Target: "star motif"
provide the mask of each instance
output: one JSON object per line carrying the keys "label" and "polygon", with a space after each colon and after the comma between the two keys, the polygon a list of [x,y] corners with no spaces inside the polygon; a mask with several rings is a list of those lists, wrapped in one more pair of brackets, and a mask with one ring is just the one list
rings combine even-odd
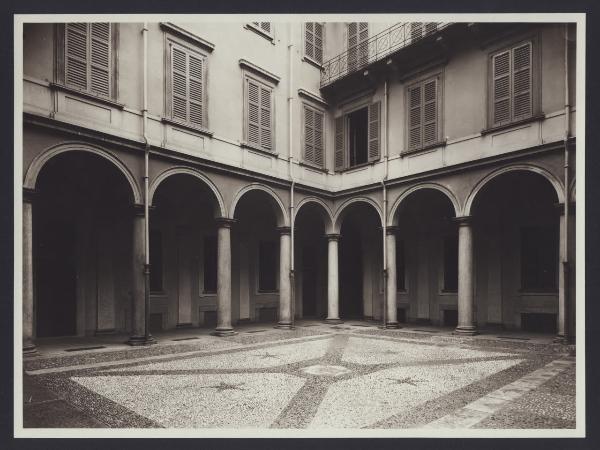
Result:
{"label": "star motif", "polygon": [[201,387],[203,388],[212,389],[210,388],[215,389],[219,392],[221,392],[227,390],[244,390],[246,389],[241,389],[239,386],[245,383],[241,382],[243,383],[234,384],[226,383],[221,381],[219,385],[207,386]]}
{"label": "star motif", "polygon": [[396,379],[389,378],[387,379],[396,382],[392,384],[409,384],[416,387],[417,385],[416,383],[423,381],[414,379],[411,377],[404,377],[406,378]]}

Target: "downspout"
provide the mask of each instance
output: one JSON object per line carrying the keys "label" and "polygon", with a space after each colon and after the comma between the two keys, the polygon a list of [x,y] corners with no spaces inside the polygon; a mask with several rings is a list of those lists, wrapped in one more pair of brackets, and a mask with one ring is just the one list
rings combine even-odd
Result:
{"label": "downspout", "polygon": [[142,31],[143,35],[143,106],[142,110],[143,120],[143,136],[145,152],[144,155],[144,246],[144,282],[145,322],[144,326],[145,332],[145,344],[149,343],[152,339],[149,332],[150,302],[150,276],[149,243],[149,146],[147,135],[147,97],[148,93],[147,84],[147,71],[148,67],[147,58],[147,34],[148,30],[147,23],[144,22]]}
{"label": "downspout", "polygon": [[388,178],[388,95],[388,81],[386,78],[384,85],[384,118],[383,122],[385,126],[383,144],[384,172],[384,176],[381,182],[383,201],[382,221],[383,263],[383,276],[384,280],[383,297],[383,301],[382,328],[386,328],[387,322],[387,296],[388,272],[386,232],[387,228],[387,193],[386,182]]}
{"label": "downspout", "polygon": [[296,289],[295,282],[295,267],[294,263],[295,257],[295,217],[294,194],[295,182],[292,169],[293,161],[293,135],[292,131],[293,119],[293,56],[292,22],[288,27],[288,55],[289,59],[288,76],[288,153],[288,163],[289,177],[291,181],[290,190],[290,234],[290,280],[291,326],[293,329],[295,322],[295,312],[296,308],[295,301],[295,293]]}
{"label": "downspout", "polygon": [[568,24],[564,24],[564,56],[565,86],[565,115],[564,138],[564,189],[565,193],[564,210],[564,226],[563,259],[562,263],[565,312],[565,340],[570,335],[569,324],[569,304],[568,300],[569,286],[569,257],[568,253],[569,245],[569,221],[570,185],[569,148],[570,126],[569,64],[568,31]]}

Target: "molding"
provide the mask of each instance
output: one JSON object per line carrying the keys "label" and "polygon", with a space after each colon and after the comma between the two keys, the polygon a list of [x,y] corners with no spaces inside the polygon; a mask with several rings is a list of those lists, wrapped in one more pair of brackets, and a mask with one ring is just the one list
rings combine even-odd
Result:
{"label": "molding", "polygon": [[341,236],[341,234],[339,233],[329,233],[324,235],[326,237],[328,241],[339,241]]}
{"label": "molding", "polygon": [[317,165],[308,162],[302,161],[298,161],[298,165],[305,168],[319,172],[325,173],[329,173],[329,170],[325,167],[321,167]]}
{"label": "molding", "polygon": [[37,195],[37,191],[33,188],[23,187],[22,196],[22,201],[26,203],[33,203]]}
{"label": "molding", "polygon": [[199,127],[186,123],[182,122],[166,117],[161,117],[161,122],[164,123],[191,131],[209,137],[213,137],[213,132],[212,132],[205,128]]}
{"label": "molding", "polygon": [[325,99],[320,96],[302,88],[298,89],[298,91],[299,96],[317,103],[321,106],[325,108],[329,108],[329,105]]}
{"label": "molding", "polygon": [[521,125],[528,124],[533,122],[545,120],[546,116],[544,113],[539,113],[528,118],[515,121],[505,124],[484,129],[481,130],[481,137],[495,132],[504,130]]}
{"label": "molding", "polygon": [[248,150],[259,152],[266,155],[274,157],[278,157],[278,153],[273,151],[265,150],[252,144],[251,144],[244,141],[240,142],[240,147],[243,148],[250,149]]}
{"label": "molding", "polygon": [[273,32],[269,33],[265,31],[261,28],[257,26],[250,22],[249,22],[244,25],[244,29],[245,28],[258,34],[268,40],[274,45],[274,39]]}
{"label": "molding", "polygon": [[343,109],[343,107],[354,101],[361,100],[366,101],[368,104],[376,92],[376,88],[369,88],[358,92],[356,92],[342,99],[337,102],[337,109]]}
{"label": "molding", "polygon": [[208,52],[212,52],[216,45],[172,23],[168,22],[160,22],[160,26],[163,30],[175,35],[188,41],[200,47]]}
{"label": "molding", "polygon": [[106,104],[113,107],[120,109],[125,109],[125,105],[110,98],[106,97],[99,96],[86,91],[80,90],[60,83],[50,82],[49,85],[52,90],[57,90],[75,94],[84,98]]}
{"label": "molding", "polygon": [[239,64],[242,68],[250,71],[270,81],[275,84],[278,84],[280,80],[280,77],[244,59],[240,59]]}
{"label": "molding", "polygon": [[444,140],[438,141],[421,147],[417,149],[408,150],[400,152],[400,157],[403,157],[417,154],[439,148],[447,146],[447,141],[445,138]]}
{"label": "molding", "polygon": [[279,226],[281,227],[276,227],[276,229],[280,235],[287,235],[291,234],[291,227],[289,226]]}
{"label": "molding", "polygon": [[305,55],[304,55],[302,59],[302,61],[306,62],[311,65],[318,69],[322,72],[324,69],[322,64],[309,57]]}
{"label": "molding", "polygon": [[[236,219],[224,217],[219,217],[215,219],[216,224],[218,228],[231,228],[234,224],[238,222]],[[216,293],[209,293],[214,295]]]}

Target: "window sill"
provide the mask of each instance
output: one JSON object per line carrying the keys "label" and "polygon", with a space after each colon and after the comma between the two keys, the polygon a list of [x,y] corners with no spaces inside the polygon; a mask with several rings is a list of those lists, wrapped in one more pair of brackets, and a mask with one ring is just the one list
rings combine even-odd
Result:
{"label": "window sill", "polygon": [[483,136],[495,132],[511,128],[517,126],[534,122],[539,121],[545,119],[545,114],[541,113],[528,118],[515,121],[501,125],[495,126],[481,130],[481,135]]}
{"label": "window sill", "polygon": [[78,95],[85,98],[112,106],[119,109],[124,109],[125,105],[114,100],[106,97],[98,96],[98,95],[62,84],[56,83],[50,83],[50,87],[54,89]]}
{"label": "window sill", "polygon": [[322,64],[311,58],[305,55],[302,59],[305,63],[306,62],[315,67],[321,71],[325,70],[324,69]]}
{"label": "window sill", "polygon": [[273,151],[266,150],[249,143],[245,142],[241,142],[240,145],[243,149],[244,148],[264,154],[270,156],[275,157],[279,156],[277,155],[279,154]]}
{"label": "window sill", "polygon": [[161,120],[164,123],[170,124],[170,125],[186,129],[186,130],[194,132],[201,134],[205,136],[212,137],[214,133],[204,128],[199,127],[172,119],[167,117],[162,117]]}
{"label": "window sill", "polygon": [[327,168],[312,164],[308,162],[300,161],[298,162],[299,166],[307,167],[306,168],[325,173],[327,173],[329,172]]}
{"label": "window sill", "polygon": [[446,146],[447,142],[446,140],[442,140],[444,141],[439,141],[416,149],[408,150],[405,151],[400,153],[400,157],[407,156],[417,154],[419,153],[428,151],[436,148]]}
{"label": "window sill", "polygon": [[363,163],[349,167],[342,169],[336,171],[336,173],[340,173],[351,172],[351,171],[361,169],[366,167],[370,165],[373,165],[379,161],[379,160],[375,161],[374,161]]}
{"label": "window sill", "polygon": [[274,45],[274,38],[272,34],[266,32],[260,28],[250,23],[245,24],[245,28],[256,33],[269,41]]}

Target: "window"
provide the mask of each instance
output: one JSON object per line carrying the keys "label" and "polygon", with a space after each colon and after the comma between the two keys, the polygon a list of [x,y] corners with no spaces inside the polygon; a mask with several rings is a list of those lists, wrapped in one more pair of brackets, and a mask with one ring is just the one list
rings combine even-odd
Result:
{"label": "window", "polygon": [[217,236],[208,236],[204,238],[203,271],[203,289],[204,293],[217,293]]}
{"label": "window", "polygon": [[170,119],[197,127],[206,128],[207,124],[205,109],[206,101],[205,102],[206,57],[188,47],[169,41],[169,59],[168,64],[170,76],[169,81],[169,91]]}
{"label": "window", "polygon": [[65,65],[59,64],[58,81],[63,83],[67,86],[91,93],[100,96],[110,98],[116,97],[114,70],[116,66],[115,54],[116,36],[116,25],[108,23],[68,23],[60,26],[58,48],[59,60],[63,60]]}
{"label": "window", "polygon": [[273,93],[272,87],[268,86],[249,76],[246,76],[244,81],[245,85],[245,100],[246,104],[245,119],[245,140],[247,145],[254,148],[274,153],[273,132],[274,125],[273,122],[274,118],[272,113],[273,101],[272,97]]}
{"label": "window", "polygon": [[438,75],[408,86],[407,90],[408,146],[408,151],[416,150],[439,143],[441,134],[440,125],[440,105],[441,101],[440,88],[440,76]]}
{"label": "window", "polygon": [[323,25],[320,23],[314,22],[305,23],[305,56],[310,59],[319,64],[323,64]]}
{"label": "window", "polygon": [[406,291],[405,276],[405,252],[404,241],[396,238],[396,281],[397,291]]}
{"label": "window", "polygon": [[351,112],[335,119],[335,170],[343,170],[347,168],[351,168],[362,164],[376,161],[380,159],[380,102],[375,102],[368,106]]}
{"label": "window", "polygon": [[163,289],[163,263],[162,240],[162,234],[160,230],[150,230],[150,290],[154,292],[161,292]]}
{"label": "window", "polygon": [[277,242],[267,241],[260,241],[259,244],[258,290],[261,292],[272,292],[277,291],[277,280],[278,268],[277,264],[278,260],[277,256],[278,250],[278,246]]}
{"label": "window", "polygon": [[414,22],[410,24],[410,31],[411,41],[415,41],[421,39],[424,35],[426,36],[433,33],[437,30],[438,23],[422,23]]}
{"label": "window", "polygon": [[492,127],[500,126],[531,117],[535,112],[537,100],[534,95],[535,91],[534,86],[535,79],[534,74],[534,41],[532,40],[514,46],[492,54],[490,61],[490,103],[489,122]]}
{"label": "window", "polygon": [[521,229],[521,288],[525,291],[539,291],[543,292],[554,291],[557,289],[558,242],[558,233],[556,227],[525,227]]}
{"label": "window", "polygon": [[313,164],[319,167],[324,167],[324,133],[323,129],[324,121],[324,112],[305,104],[303,107],[304,112],[303,116],[304,122],[304,161],[308,163]]}
{"label": "window", "polygon": [[348,23],[348,41],[347,45],[348,49],[348,70],[351,71],[363,66],[368,63],[368,42],[369,34],[368,23],[361,22],[359,23]]}
{"label": "window", "polygon": [[268,34],[271,34],[271,23],[269,22],[251,22],[253,23],[251,24],[260,29],[264,32]]}
{"label": "window", "polygon": [[270,41],[273,42],[272,22],[252,22],[246,24],[246,28],[257,33],[258,34]]}
{"label": "window", "polygon": [[443,292],[458,292],[458,236],[447,236],[444,240],[444,283]]}

